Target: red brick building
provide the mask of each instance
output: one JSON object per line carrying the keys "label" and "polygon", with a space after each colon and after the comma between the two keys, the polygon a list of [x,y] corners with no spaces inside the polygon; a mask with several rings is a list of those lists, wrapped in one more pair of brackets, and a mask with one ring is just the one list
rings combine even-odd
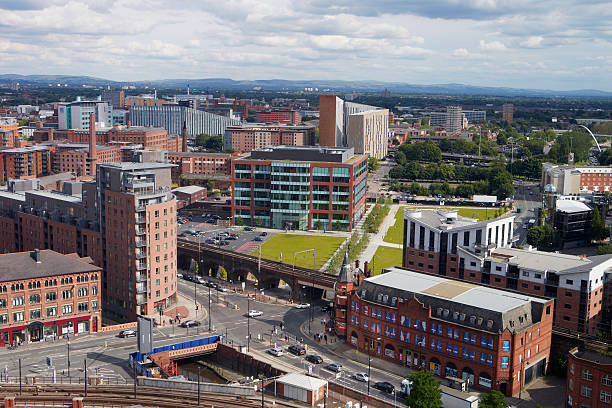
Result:
{"label": "red brick building", "polygon": [[217,175],[231,175],[231,162],[233,158],[238,157],[238,155],[223,153],[195,152],[170,152],[168,155],[168,162],[177,166],[172,168],[172,179],[174,183],[179,183],[181,175],[186,174]]}
{"label": "red brick building", "polygon": [[555,299],[554,325],[571,330],[588,333],[595,333],[603,328],[602,323],[605,274],[612,265],[612,255],[584,257],[531,250],[523,250],[510,247],[513,234],[514,216],[491,220],[481,221],[458,216],[456,211],[424,210],[405,210],[403,253],[403,266],[420,272],[451,277],[517,291],[531,295],[547,297]]}
{"label": "red brick building", "polygon": [[346,324],[347,342],[363,352],[398,364],[430,371],[439,376],[458,378],[469,381],[475,388],[482,390],[497,390],[508,396],[516,395],[521,388],[546,372],[549,356],[553,317],[554,300],[520,294],[398,268],[388,268],[380,275],[363,280],[357,287],[346,293],[346,322],[337,322]]}
{"label": "red brick building", "polygon": [[600,350],[592,349],[587,345],[584,349],[574,348],[568,354],[568,360],[567,364],[568,368],[566,384],[566,407],[571,408],[598,408],[609,407],[612,402],[612,357],[608,354],[604,353]]}
{"label": "red brick building", "polygon": [[0,263],[4,271],[0,275],[0,346],[24,342],[36,342],[68,334],[77,334],[97,331],[101,323],[100,298],[102,269],[91,264],[91,260],[73,255],[64,255],[54,251],[36,249],[31,252],[12,253],[0,255]]}
{"label": "red brick building", "polygon": [[198,201],[204,201],[207,197],[207,189],[202,187],[196,186],[184,186],[173,189],[172,192],[175,195],[177,203],[177,209],[183,208],[195,203]]}
{"label": "red brick building", "polygon": [[19,147],[19,123],[13,118],[4,118],[0,117],[0,147]]}
{"label": "red brick building", "polygon": [[293,125],[299,125],[302,123],[302,119],[300,113],[294,110],[273,110],[269,111],[260,111],[256,112],[256,122],[271,123],[285,123]]}
{"label": "red brick building", "polygon": [[42,146],[27,146],[27,147],[4,149],[0,150],[0,182],[5,182],[10,179],[24,179],[45,176],[51,173],[51,163],[50,148]]}
{"label": "red brick building", "polygon": [[258,125],[247,124],[239,126],[227,126],[224,137],[224,145],[226,149],[232,149],[236,152],[245,153],[268,146],[286,145],[287,146],[310,146],[315,144],[315,128],[311,126]]}

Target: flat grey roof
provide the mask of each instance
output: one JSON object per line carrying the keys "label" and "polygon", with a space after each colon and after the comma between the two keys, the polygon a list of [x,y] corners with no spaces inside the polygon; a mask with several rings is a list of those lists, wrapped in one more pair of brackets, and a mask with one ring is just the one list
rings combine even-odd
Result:
{"label": "flat grey roof", "polygon": [[14,200],[25,202],[25,191],[19,192],[20,193],[15,193],[8,191],[6,187],[0,189],[0,197],[3,197],[8,198]]}
{"label": "flat grey roof", "polygon": [[[492,251],[491,256],[501,255],[508,258],[509,263],[516,265],[522,268],[534,270],[547,270],[553,272],[558,272],[578,267],[586,267],[591,268],[593,264],[592,260],[588,258],[583,258],[578,256],[565,254],[555,253],[533,250],[524,250],[513,248],[500,247]],[[608,259],[612,258],[611,254]]]}
{"label": "flat grey roof", "polygon": [[82,203],[82,198],[62,193],[57,191],[47,190],[28,190],[26,194],[33,195],[65,201],[73,203]]}
{"label": "flat grey roof", "polygon": [[37,264],[32,257],[30,252],[24,252],[5,254],[0,254],[0,282],[7,282],[26,279],[40,278],[87,272],[101,271],[103,269],[68,255],[61,254],[51,250],[40,250],[40,256],[41,262]]}
{"label": "flat grey roof", "polygon": [[421,273],[404,269],[394,268],[389,268],[388,272],[366,279],[366,281],[379,285],[411,292],[424,294],[461,303],[467,305],[503,313],[533,301],[544,302],[543,300],[529,296],[505,291],[493,288]]}
{"label": "flat grey roof", "polygon": [[[413,219],[433,228],[440,229],[441,226],[445,226],[448,230],[457,229],[464,227],[473,227],[479,225],[484,226],[497,220],[489,220],[479,221],[475,219],[465,217],[457,215],[457,209],[453,208],[441,209],[421,209],[408,207],[404,209],[404,219]],[[453,218],[453,222],[449,223],[447,218]]]}
{"label": "flat grey roof", "polygon": [[204,187],[196,186],[182,186],[184,187],[179,187],[172,190],[170,190],[174,193],[178,192],[188,194],[193,194],[201,191],[206,189]]}
{"label": "flat grey roof", "polygon": [[123,170],[141,170],[154,169],[171,168],[176,166],[168,163],[148,162],[142,163],[130,162],[111,162],[98,165],[102,168],[105,167],[115,168]]}

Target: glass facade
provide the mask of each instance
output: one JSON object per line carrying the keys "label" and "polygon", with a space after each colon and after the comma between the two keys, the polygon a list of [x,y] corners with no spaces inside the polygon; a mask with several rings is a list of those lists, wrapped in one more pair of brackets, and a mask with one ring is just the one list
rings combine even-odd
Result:
{"label": "glass facade", "polygon": [[[254,161],[249,163],[237,162],[233,164],[234,221],[241,225],[251,225],[281,229],[351,230],[354,225],[365,213],[365,205],[367,160],[363,160],[352,168],[348,166],[334,167],[334,164],[291,161],[274,161],[268,164]],[[352,175],[357,175],[362,178],[354,184]]]}

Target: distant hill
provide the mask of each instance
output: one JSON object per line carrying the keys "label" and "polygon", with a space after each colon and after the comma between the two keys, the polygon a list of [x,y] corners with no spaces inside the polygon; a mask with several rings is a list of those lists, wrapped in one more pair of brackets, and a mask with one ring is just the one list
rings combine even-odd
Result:
{"label": "distant hill", "polygon": [[387,89],[393,93],[421,94],[466,95],[504,96],[517,97],[521,96],[532,97],[599,97],[608,98],[612,97],[612,92],[589,89],[563,91],[498,87],[488,87],[460,84],[443,84],[419,85],[396,82],[368,81],[316,80],[283,80],[279,79],[263,80],[235,80],[227,78],[187,79],[168,79],[128,82],[113,81],[100,78],[84,76],[0,74],[0,84],[16,82],[26,85],[66,84],[72,86],[90,85],[95,86],[116,86],[125,85],[146,86],[164,88],[186,88],[188,84],[193,89],[229,89],[244,90],[261,88],[267,90],[304,90],[304,88],[317,88],[322,92],[379,92]]}

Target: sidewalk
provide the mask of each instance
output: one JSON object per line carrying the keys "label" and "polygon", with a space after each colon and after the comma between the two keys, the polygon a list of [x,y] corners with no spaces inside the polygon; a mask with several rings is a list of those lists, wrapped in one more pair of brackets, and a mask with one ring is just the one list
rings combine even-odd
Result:
{"label": "sidewalk", "polygon": [[381,225],[377,234],[370,235],[370,240],[368,245],[366,248],[358,258],[370,262],[373,258],[375,253],[379,246],[385,246],[402,249],[402,245],[385,242],[383,240],[388,230],[394,223],[396,214],[403,207],[398,204],[392,204],[389,213]]}
{"label": "sidewalk", "polygon": [[175,319],[180,316],[181,321],[188,319],[191,320],[204,320],[207,316],[206,308],[201,304],[199,304],[199,310],[196,311],[193,298],[189,299],[189,298],[177,292],[177,303],[173,305],[169,308],[162,311],[163,315],[161,321],[160,320],[159,312],[154,313],[144,316],[149,318],[154,319],[157,323],[161,323],[162,327],[171,324],[171,319]]}

